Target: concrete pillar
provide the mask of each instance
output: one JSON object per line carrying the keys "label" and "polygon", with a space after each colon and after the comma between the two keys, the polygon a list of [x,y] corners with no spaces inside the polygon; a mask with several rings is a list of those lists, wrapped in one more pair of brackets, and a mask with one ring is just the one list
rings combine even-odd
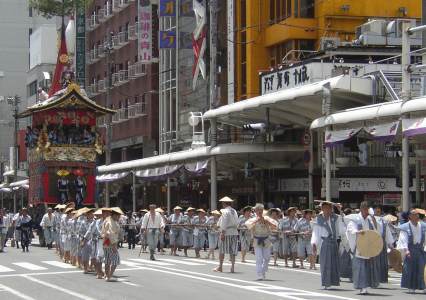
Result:
{"label": "concrete pillar", "polygon": [[167,212],[169,216],[171,212],[171,187],[170,185],[171,181],[169,176],[167,179]]}
{"label": "concrete pillar", "polygon": [[[210,209],[212,210],[216,210],[217,208],[217,166],[216,157],[212,156],[210,160],[210,183],[211,187],[210,204]],[[210,120],[211,132],[211,148],[215,147],[217,142],[216,137],[216,132],[217,126],[216,119],[212,119]]]}
{"label": "concrete pillar", "polygon": [[136,176],[134,170],[132,173],[132,202],[133,206],[132,204],[133,212],[137,211],[136,210]]}
{"label": "concrete pillar", "polygon": [[326,158],[325,156],[326,164],[326,201],[331,201],[331,149],[330,147],[326,147]]}
{"label": "concrete pillar", "polygon": [[404,136],[402,139],[402,207],[403,211],[405,211],[409,210],[410,206],[409,182],[409,144],[408,137]]}

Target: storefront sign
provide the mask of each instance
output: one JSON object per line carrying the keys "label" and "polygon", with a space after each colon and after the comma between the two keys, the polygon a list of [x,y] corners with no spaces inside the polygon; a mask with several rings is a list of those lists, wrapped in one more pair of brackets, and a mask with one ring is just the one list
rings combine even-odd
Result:
{"label": "storefront sign", "polygon": [[401,194],[384,194],[383,197],[383,205],[397,206],[401,205]]}
{"label": "storefront sign", "polygon": [[309,183],[308,178],[291,178],[287,179],[283,179],[279,180],[279,185],[278,190],[284,192],[305,192],[309,191]]}
{"label": "storefront sign", "polygon": [[310,73],[311,71],[309,65],[302,65],[293,68],[263,75],[262,74],[261,81],[262,94],[265,94],[278,91],[284,89],[291,88],[304,85],[311,82]]}
{"label": "storefront sign", "polygon": [[147,63],[151,62],[153,54],[152,49],[152,7],[149,1],[138,1],[138,8],[139,20],[140,24],[138,42],[139,42],[138,51],[139,60],[143,62]]}

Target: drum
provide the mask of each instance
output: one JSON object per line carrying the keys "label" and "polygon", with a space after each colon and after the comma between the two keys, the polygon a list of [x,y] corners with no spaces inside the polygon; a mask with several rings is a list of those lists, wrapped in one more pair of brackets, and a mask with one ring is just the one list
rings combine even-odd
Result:
{"label": "drum", "polygon": [[399,251],[395,249],[391,249],[389,253],[388,254],[388,262],[390,267],[395,271],[399,273],[402,273],[402,257],[400,251]]}
{"label": "drum", "polygon": [[379,255],[383,249],[383,240],[381,236],[377,231],[371,230],[365,230],[363,234],[359,234],[357,240],[357,244],[356,242],[357,249],[360,255],[361,256],[369,258],[375,257]]}

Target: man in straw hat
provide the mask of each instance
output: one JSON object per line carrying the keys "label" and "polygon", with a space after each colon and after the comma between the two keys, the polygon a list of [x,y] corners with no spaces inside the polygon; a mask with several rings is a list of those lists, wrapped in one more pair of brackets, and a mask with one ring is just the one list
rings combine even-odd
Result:
{"label": "man in straw hat", "polygon": [[183,222],[182,241],[182,245],[184,250],[184,254],[186,258],[189,254],[187,253],[188,249],[192,247],[194,243],[193,234],[193,226],[194,213],[196,209],[192,207],[188,207],[186,211],[186,213],[183,218]]}
{"label": "man in straw hat", "polygon": [[379,256],[375,257],[376,260],[379,267],[380,273],[380,283],[388,283],[388,272],[389,268],[388,261],[388,248],[392,250],[394,242],[395,242],[389,227],[388,222],[384,219],[383,214],[383,209],[382,205],[377,204],[373,206],[374,214],[375,219],[377,224],[377,228],[379,232],[382,237],[383,243],[383,248]]}
{"label": "man in straw hat", "polygon": [[297,222],[296,213],[298,208],[294,207],[289,207],[286,212],[287,216],[282,218],[279,223],[279,230],[282,234],[281,239],[282,237],[282,249],[285,263],[285,267],[288,267],[288,259],[290,258],[293,262],[292,267],[297,268],[296,262],[297,252],[297,240],[294,234],[294,228]]}
{"label": "man in straw hat", "polygon": [[49,208],[48,206],[46,214],[43,215],[40,225],[42,227],[46,244],[48,249],[50,250],[52,248],[52,244],[54,240],[54,224],[55,218],[53,214],[53,210],[50,206]]}
{"label": "man in straw hat", "polygon": [[182,229],[178,226],[182,224],[183,224],[183,216],[181,212],[182,210],[181,206],[177,206],[173,208],[174,213],[169,216],[168,220],[168,224],[170,224],[170,233],[169,238],[170,236],[171,255],[176,256],[178,256],[177,252],[177,248],[181,246],[182,242]]}
{"label": "man in straw hat", "polygon": [[271,232],[277,229],[278,222],[264,214],[264,204],[257,203],[254,208],[255,213],[254,217],[249,219],[246,223],[247,228],[251,231],[254,239],[254,245],[256,260],[256,268],[257,280],[265,280],[266,273],[268,269],[269,259],[270,261],[272,243],[270,239]]}
{"label": "man in straw hat", "polygon": [[337,239],[340,235],[345,234],[345,229],[339,216],[333,212],[333,203],[325,201],[321,203],[322,213],[317,216],[316,221],[313,226],[311,241],[313,255],[316,256],[319,252],[320,262],[321,284],[325,290],[332,286],[340,286],[339,268],[338,245]]}
{"label": "man in straw hat", "polygon": [[207,219],[205,210],[203,209],[198,209],[197,211],[198,215],[194,217],[193,221],[194,229],[193,233],[194,235],[194,249],[196,254],[196,258],[200,258],[200,251],[204,246],[206,239],[207,230],[206,227],[208,219]]}
{"label": "man in straw hat", "polygon": [[116,268],[120,263],[120,258],[118,250],[119,235],[120,231],[119,219],[122,214],[122,210],[117,207],[113,207],[115,208],[111,208],[111,216],[105,219],[102,226],[101,235],[103,238],[104,258],[105,266],[105,277],[104,277],[106,281],[113,281],[112,277],[114,272]]}
{"label": "man in straw hat", "polygon": [[143,218],[141,230],[141,234],[145,235],[147,240],[150,254],[150,260],[155,260],[154,254],[159,240],[160,231],[163,231],[165,226],[163,218],[160,213],[156,211],[156,204],[149,204],[149,211]]}
{"label": "man in straw hat", "polygon": [[420,221],[419,214],[416,209],[410,209],[409,222],[406,223],[400,226],[401,229],[397,245],[397,249],[401,251],[404,258],[403,269],[401,281],[401,287],[409,289],[409,293],[415,293],[415,290],[422,290],[426,294],[425,285],[425,281],[424,274],[426,259],[425,245],[426,225],[425,223]]}
{"label": "man in straw hat", "polygon": [[220,234],[219,247],[219,266],[213,270],[219,272],[223,272],[223,263],[225,254],[229,254],[231,262],[231,273],[234,273],[235,269],[235,258],[237,254],[238,250],[238,225],[239,221],[237,212],[231,207],[233,200],[228,197],[224,197],[218,201],[222,203],[223,209],[221,210],[222,214],[218,221],[218,226],[221,232]]}
{"label": "man in straw hat", "polygon": [[297,248],[297,255],[300,261],[300,269],[304,269],[303,262],[307,253],[308,259],[310,263],[310,269],[315,269],[315,260],[312,254],[312,247],[310,242],[312,233],[312,228],[311,224],[313,211],[309,209],[305,209],[303,212],[303,217],[298,220],[294,228],[295,232],[298,233]]}
{"label": "man in straw hat", "polygon": [[208,240],[209,250],[208,254],[206,258],[209,259],[212,257],[212,259],[215,259],[215,254],[214,252],[218,245],[219,237],[219,229],[217,225],[219,219],[221,215],[220,211],[215,210],[210,213],[210,216],[207,222],[208,228]]}
{"label": "man in straw hat", "polygon": [[91,239],[86,238],[87,233],[89,230],[90,226],[93,222],[94,217],[93,213],[93,209],[89,209],[84,210],[83,213],[84,218],[81,222],[79,226],[80,245],[81,249],[81,262],[84,272],[84,273],[88,273],[89,271],[90,264],[89,264],[92,252],[92,244],[90,240]]}
{"label": "man in straw hat", "polygon": [[246,262],[245,258],[247,253],[250,249],[251,243],[252,245],[252,235],[245,224],[252,216],[252,208],[251,206],[247,206],[242,209],[242,213],[239,217],[239,223],[238,227],[239,231],[239,236],[241,251],[241,262],[245,263]]}
{"label": "man in straw hat", "polygon": [[347,228],[346,233],[353,254],[355,254],[352,261],[353,281],[354,288],[360,290],[360,294],[368,294],[368,287],[377,288],[380,283],[380,271],[377,259],[373,257],[366,257],[362,256],[356,246],[357,244],[357,240],[368,230],[373,230],[379,232],[376,221],[369,213],[369,208],[368,203],[365,201],[360,203],[360,213],[349,221]]}

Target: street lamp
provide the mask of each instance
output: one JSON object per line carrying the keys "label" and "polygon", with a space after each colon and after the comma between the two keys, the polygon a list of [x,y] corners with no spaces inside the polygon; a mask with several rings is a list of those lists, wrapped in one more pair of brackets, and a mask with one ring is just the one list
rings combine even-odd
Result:
{"label": "street lamp", "polygon": [[[112,40],[113,32],[111,32],[108,38],[104,49],[106,56],[107,73],[106,84],[106,107],[110,109],[111,103],[111,97],[110,92],[112,80],[111,79],[111,74],[110,55],[113,49]],[[105,155],[105,165],[109,165],[111,162],[111,148],[112,132],[111,121],[112,115],[106,117],[106,132]],[[108,180],[105,184],[105,206],[108,207],[110,206],[109,184]]]}
{"label": "street lamp", "polygon": [[[13,177],[13,181],[17,181],[18,177],[17,175],[18,167],[18,160],[17,156],[18,150],[18,144],[17,135],[19,126],[18,119],[19,108],[20,98],[18,95],[13,96],[15,97],[10,97],[12,96],[7,97],[7,102],[10,106],[11,104],[14,120],[14,142],[13,163],[13,170],[14,172]],[[13,193],[13,204],[14,212],[16,212],[16,204],[17,200],[16,197],[16,193]]]}

